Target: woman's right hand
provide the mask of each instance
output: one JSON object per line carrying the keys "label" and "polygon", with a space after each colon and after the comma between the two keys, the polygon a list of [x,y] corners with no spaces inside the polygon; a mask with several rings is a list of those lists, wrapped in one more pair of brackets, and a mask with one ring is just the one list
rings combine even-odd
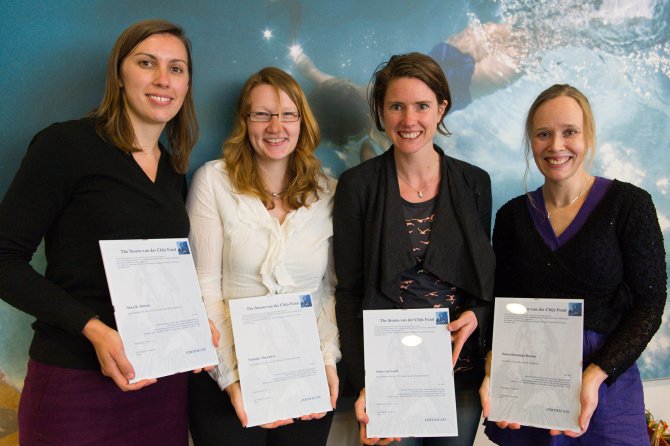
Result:
{"label": "woman's right hand", "polygon": [[[246,427],[248,420],[247,414],[244,408],[243,400],[239,380],[225,387],[226,392],[229,396],[234,409],[243,427]],[[261,428],[270,429],[293,423],[293,419],[289,418],[289,419],[280,420],[270,423],[260,425]]]}
{"label": "woman's right hand", "polygon": [[[479,392],[482,409],[482,415],[484,418],[488,418],[490,406],[490,374],[492,353],[488,352],[486,359],[485,370],[485,376],[481,385]],[[511,423],[508,421],[499,421],[495,423],[499,428],[504,429],[508,428],[516,430],[521,428],[520,423]]]}
{"label": "woman's right hand", "polygon": [[82,333],[92,344],[95,350],[103,375],[111,378],[122,391],[134,391],[155,383],[157,379],[147,379],[131,384],[129,382],[135,375],[133,367],[126,357],[122,341],[118,332],[107,325],[95,317],[94,319],[89,320],[82,331]]}
{"label": "woman's right hand", "polygon": [[378,438],[380,437],[367,438],[366,426],[369,421],[366,411],[366,404],[365,389],[361,389],[358,400],[354,403],[355,414],[360,426],[360,440],[362,445],[387,445],[394,441],[400,441],[402,438]]}

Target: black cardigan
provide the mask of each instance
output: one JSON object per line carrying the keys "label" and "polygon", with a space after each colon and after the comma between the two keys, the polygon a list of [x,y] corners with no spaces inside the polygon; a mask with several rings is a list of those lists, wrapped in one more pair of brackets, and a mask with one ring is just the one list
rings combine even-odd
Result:
{"label": "black cardigan", "polygon": [[653,202],[647,192],[633,185],[614,180],[608,191],[576,235],[554,252],[547,247],[537,230],[530,215],[525,194],[514,199],[498,210],[493,237],[493,244],[497,258],[495,290],[497,296],[548,298],[583,298],[585,303],[584,329],[609,334],[604,346],[589,360],[599,366],[609,375],[606,383],[611,384],[635,362],[660,326],[667,293],[667,278],[663,238]]}
{"label": "black cardigan", "polygon": [[[362,309],[391,309],[400,307],[399,296],[401,274],[416,263],[411,253],[411,242],[405,226],[392,146],[387,152],[343,173],[338,182],[333,218],[335,266],[338,279],[336,294],[336,312],[344,364],[353,388],[357,392],[365,386],[364,374]],[[424,261],[426,269],[475,298],[478,304],[473,309],[478,318],[480,340],[486,338],[493,291],[495,259],[489,240],[492,201],[489,176],[484,170],[445,155],[438,146],[433,147],[441,156],[441,179],[430,242]],[[441,257],[444,252],[451,253],[445,258]]]}

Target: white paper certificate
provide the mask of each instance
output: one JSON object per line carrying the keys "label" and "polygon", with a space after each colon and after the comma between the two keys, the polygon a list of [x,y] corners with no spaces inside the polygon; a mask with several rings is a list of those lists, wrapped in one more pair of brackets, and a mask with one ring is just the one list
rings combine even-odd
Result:
{"label": "white paper certificate", "polygon": [[367,427],[367,437],[413,437],[454,436],[458,435],[452,362],[451,336],[447,328],[449,321],[448,309],[435,308],[400,310],[367,310],[363,312],[366,396],[366,409],[369,420]]}
{"label": "white paper certificate", "polygon": [[312,413],[328,412],[332,409],[314,310],[312,306],[311,295],[306,292],[228,300],[230,311],[244,407],[248,417],[247,428],[283,419],[293,418]]}
{"label": "white paper certificate", "polygon": [[489,420],[517,422],[522,425],[553,429],[579,431],[578,418],[580,410],[580,394],[582,371],[583,299],[551,299],[501,298],[497,297],[495,301],[490,390],[490,405]]}
{"label": "white paper certificate", "polygon": [[135,377],[130,383],[149,378],[157,378],[218,363],[189,245],[187,239],[153,239],[149,240],[100,240],[100,246],[118,330],[124,345],[125,352],[135,371]]}

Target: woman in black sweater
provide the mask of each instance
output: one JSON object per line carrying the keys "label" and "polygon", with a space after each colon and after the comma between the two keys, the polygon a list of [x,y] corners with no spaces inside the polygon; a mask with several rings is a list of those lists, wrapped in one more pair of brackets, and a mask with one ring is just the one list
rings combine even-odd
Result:
{"label": "woman in black sweater", "polygon": [[[543,187],[509,201],[497,213],[493,244],[497,259],[495,295],[542,298],[584,298],[584,356],[581,395],[580,432],[561,432],[520,426],[516,423],[487,423],[486,433],[495,442],[502,445],[648,445],[641,380],[635,362],[659,327],[665,303],[667,282],[664,245],[654,205],[647,192],[631,184],[590,175],[585,167],[595,154],[595,123],[588,100],[580,91],[568,85],[554,85],[540,94],[531,107],[526,122],[526,144],[545,180]],[[488,403],[488,376],[481,391],[485,417]]]}
{"label": "woman in black sweater", "polygon": [[[134,239],[188,237],[190,224],[184,206],[185,180],[188,158],[199,133],[192,100],[190,44],[181,28],[166,21],[151,20],[133,24],[120,35],[109,57],[105,95],[99,107],[88,118],[51,125],[36,135],[0,207],[0,296],[12,305],[36,318],[27,375],[19,407],[19,432],[21,445],[141,445],[154,444],[184,446],[188,444],[186,404],[187,377],[183,374],[129,384],[134,375],[117,331],[98,243],[102,239]],[[45,241],[47,268],[43,277],[28,264],[43,237]],[[161,134],[167,127],[169,151],[158,142]]]}

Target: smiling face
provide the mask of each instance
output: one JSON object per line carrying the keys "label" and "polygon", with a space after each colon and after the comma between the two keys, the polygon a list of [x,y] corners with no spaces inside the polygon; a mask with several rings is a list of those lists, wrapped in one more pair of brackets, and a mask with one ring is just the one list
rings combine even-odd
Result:
{"label": "smiling face", "polygon": [[546,102],[537,108],[532,120],[531,147],[536,165],[547,181],[562,182],[580,178],[584,168],[584,162],[587,152],[584,134],[584,114],[577,101],[567,96],[559,96]]}
{"label": "smiling face", "polygon": [[[275,114],[269,122],[256,122],[247,117],[248,135],[250,143],[256,155],[257,161],[261,164],[272,162],[278,162],[287,163],[289,155],[295,150],[300,134],[301,120],[290,122],[282,122]],[[261,84],[252,89],[249,96],[250,112],[254,113],[263,112],[273,114],[298,113],[298,107],[283,90],[279,90],[269,84]]]}
{"label": "smiling face", "polygon": [[177,114],[181,107],[189,89],[188,57],[186,48],[180,39],[171,34],[153,34],[141,42],[122,60],[120,71],[120,79],[122,87],[123,99],[131,122],[136,131],[142,126],[163,126]]}
{"label": "smiling face", "polygon": [[442,104],[438,104],[436,95],[424,82],[416,78],[406,77],[400,77],[390,81],[385,93],[381,119],[387,135],[394,145],[397,152],[410,155],[427,148],[432,151],[433,140],[438,124],[447,104],[446,99]]}

